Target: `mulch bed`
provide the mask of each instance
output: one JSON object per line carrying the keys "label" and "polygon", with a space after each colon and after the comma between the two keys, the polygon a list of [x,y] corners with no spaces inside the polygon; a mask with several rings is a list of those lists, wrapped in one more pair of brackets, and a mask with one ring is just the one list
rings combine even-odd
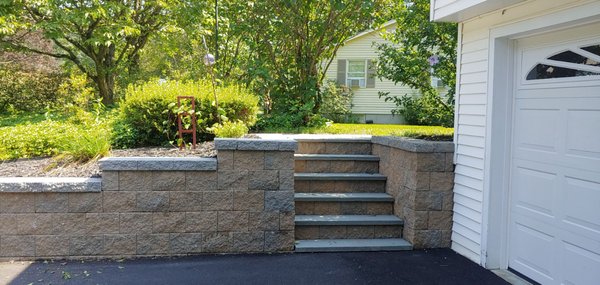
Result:
{"label": "mulch bed", "polygon": [[[50,157],[42,158],[21,159],[6,161],[0,161],[0,177],[101,177],[101,172],[97,161],[92,161],[85,163],[68,163],[62,162]],[[213,142],[205,142],[197,145],[197,149],[190,149],[180,150],[177,148],[169,148],[161,147],[112,150],[108,157],[216,157],[216,152]]]}

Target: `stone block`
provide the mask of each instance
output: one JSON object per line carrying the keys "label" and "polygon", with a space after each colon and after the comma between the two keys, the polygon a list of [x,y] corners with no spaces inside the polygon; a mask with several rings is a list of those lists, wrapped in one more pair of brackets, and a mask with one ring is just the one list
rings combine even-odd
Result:
{"label": "stone block", "polygon": [[320,226],[319,229],[319,238],[326,239],[342,239],[346,237],[346,227],[344,226]]}
{"label": "stone block", "polygon": [[310,188],[311,188],[310,183],[312,181],[304,181],[300,180],[302,181],[294,181],[294,186],[296,191],[300,193],[307,193],[312,192]]}
{"label": "stone block", "polygon": [[367,214],[367,205],[366,203],[358,202],[342,202],[344,203],[339,203],[339,207],[340,211],[339,214],[346,215],[363,215]]}
{"label": "stone block", "polygon": [[429,214],[428,225],[428,229],[443,230],[451,230],[452,228],[452,220],[453,212],[451,211],[430,211]]}
{"label": "stone block", "polygon": [[287,140],[285,141],[280,141],[279,143],[278,150],[281,151],[288,151],[295,152],[298,148],[298,143],[295,141],[291,140]]}
{"label": "stone block", "polygon": [[250,231],[275,231],[279,230],[279,212],[249,212],[248,215],[248,227]]}
{"label": "stone block", "polygon": [[406,173],[406,182],[405,186],[413,190],[420,191],[422,191],[429,190],[430,178],[430,172],[415,172],[411,171]]}
{"label": "stone block", "polygon": [[263,151],[267,150],[274,151],[279,149],[279,147],[280,141],[273,140],[251,139],[240,139],[242,140],[238,140],[237,148],[238,150],[257,151]]}
{"label": "stone block", "polygon": [[402,237],[402,227],[398,226],[377,226],[375,227],[374,228],[374,238],[398,238]]}
{"label": "stone block", "polygon": [[137,255],[147,255],[168,254],[170,247],[170,238],[169,234],[142,234],[137,236],[136,251]]}
{"label": "stone block", "polygon": [[3,235],[12,235],[17,234],[17,215],[11,214],[0,214],[0,236]]}
{"label": "stone block", "polygon": [[159,213],[153,213],[153,233],[175,233],[184,232],[186,229],[186,220],[185,213],[179,212],[163,212]]}
{"label": "stone block", "polygon": [[415,230],[414,237],[412,242],[414,249],[433,248],[438,248],[442,246],[442,232],[439,230]]}
{"label": "stone block", "polygon": [[53,214],[54,218],[54,224],[58,233],[67,233],[70,235],[83,235],[88,234],[89,231],[86,224],[86,213],[57,213]]}
{"label": "stone block", "polygon": [[234,161],[234,151],[232,150],[219,150],[217,156],[218,166],[218,170],[231,170],[233,169]]}
{"label": "stone block", "polygon": [[192,192],[186,192],[174,191],[169,193],[169,199],[170,203],[169,207],[170,211],[177,212],[196,211],[200,211],[202,208],[203,192],[194,191]]}
{"label": "stone block", "polygon": [[120,228],[119,232],[123,234],[144,234],[151,233],[153,228],[153,222],[152,213],[122,213],[119,215],[120,221]]}
{"label": "stone block", "polygon": [[434,191],[438,191],[442,192],[447,191],[452,191],[454,186],[454,173],[452,172],[431,172],[430,183],[430,189]]}
{"label": "stone block", "polygon": [[[366,171],[360,171],[357,166],[363,165],[359,162],[353,161],[331,161],[326,172],[342,173],[361,172],[365,172],[366,174]],[[369,173],[373,173],[375,172],[371,172]]]}
{"label": "stone block", "polygon": [[417,171],[444,171],[446,167],[446,157],[445,153],[441,153],[419,153],[417,156]]}
{"label": "stone block", "polygon": [[453,152],[452,152],[445,153],[445,155],[446,160],[445,161],[445,166],[444,171],[449,172],[454,172],[454,154]]}
{"label": "stone block", "polygon": [[300,215],[312,215],[316,213],[315,210],[315,204],[314,202],[296,201],[295,204],[295,212]]}
{"label": "stone block", "polygon": [[288,212],[280,213],[279,222],[279,229],[282,230],[294,230],[295,226],[295,215],[293,211],[292,212]]}
{"label": "stone block", "polygon": [[391,203],[368,203],[367,206],[366,213],[369,215],[393,214],[393,204]]}
{"label": "stone block", "polygon": [[232,242],[232,234],[224,232],[211,232],[203,235],[203,247],[202,251],[208,253],[224,253],[231,252]]}
{"label": "stone block", "polygon": [[221,232],[227,231],[236,232],[244,232],[248,231],[248,212],[242,211],[219,211],[218,214],[218,225],[217,230]]}
{"label": "stone block", "polygon": [[175,234],[170,234],[170,253],[175,254],[181,254],[202,253],[202,234],[198,233],[179,233]]}
{"label": "stone block", "polygon": [[257,171],[249,171],[249,183],[248,190],[275,190],[279,189],[279,175],[278,171],[274,170],[261,170]]}
{"label": "stone block", "polygon": [[452,243],[451,238],[452,234],[452,230],[442,230],[442,237],[440,247],[445,248],[450,248]]}
{"label": "stone block", "polygon": [[248,190],[248,170],[233,170],[231,171],[227,170],[224,171],[219,171],[217,175],[218,175],[218,189],[231,190]]}
{"label": "stone block", "polygon": [[329,169],[331,168],[331,163],[330,161],[320,160],[307,160],[306,163],[306,169],[310,169],[310,172],[320,173],[333,172]]}
{"label": "stone block", "polygon": [[431,192],[429,193],[430,197],[430,206],[429,204],[428,210],[437,211],[441,211],[443,208],[443,201],[444,193],[438,192]]}
{"label": "stone block", "polygon": [[232,139],[224,139],[218,138],[214,140],[215,148],[216,149],[218,150],[218,153],[223,150],[236,150],[237,148],[238,140]]}
{"label": "stone block", "polygon": [[237,211],[262,211],[264,208],[264,191],[257,190],[255,191],[234,191],[234,205],[233,209]]}
{"label": "stone block", "polygon": [[155,211],[168,211],[169,207],[169,192],[149,192],[143,191],[145,192],[136,192],[136,207],[138,211],[146,211],[150,212]]}
{"label": "stone block", "polygon": [[306,172],[306,161],[304,160],[296,160],[294,163],[294,169],[296,173],[299,173]]}
{"label": "stone block", "polygon": [[196,171],[187,171],[186,174],[186,189],[189,191],[212,191],[217,190],[217,172],[215,171],[202,172]]}
{"label": "stone block", "polygon": [[186,218],[185,222],[186,228],[186,232],[191,232],[193,233],[209,231],[217,231],[218,215],[216,211],[203,211],[201,212],[192,212],[186,213]]}
{"label": "stone block", "polygon": [[454,206],[453,197],[454,192],[445,192],[443,193],[442,194],[441,192],[443,201],[442,202],[442,210],[447,211],[452,211]]}
{"label": "stone block", "polygon": [[346,234],[345,238],[354,239],[369,239],[373,238],[374,234],[374,226],[347,226],[346,229]]}
{"label": "stone block", "polygon": [[324,143],[303,142],[302,143],[301,141],[298,145],[298,153],[308,154],[312,154],[325,153],[326,149],[326,144]]}
{"label": "stone block", "polygon": [[237,233],[233,233],[233,241],[232,252],[264,252],[264,246],[265,236],[264,232],[260,231],[259,232]]}
{"label": "stone block", "polygon": [[0,193],[0,213],[31,213],[35,212],[35,197],[36,193]]}
{"label": "stone block", "polygon": [[93,212],[102,212],[102,193],[69,193],[68,196],[69,212],[84,212],[88,213]]}
{"label": "stone block", "polygon": [[152,191],[181,191],[186,189],[186,173],[181,171],[153,171],[151,177],[153,182],[149,185],[151,189],[145,189]]}
{"label": "stone block", "polygon": [[120,171],[119,174],[119,191],[150,191],[152,182],[152,172],[148,171]]}
{"label": "stone block", "polygon": [[31,257],[35,256],[35,240],[34,236],[2,236],[0,242],[0,256],[9,257]]}
{"label": "stone block", "polygon": [[104,212],[132,212],[136,210],[136,192],[122,191],[107,191],[102,193],[103,204],[103,208]]}
{"label": "stone block", "polygon": [[69,255],[74,256],[81,256],[102,255],[105,249],[104,244],[104,236],[100,235],[93,236],[88,235],[84,236],[69,236],[70,243],[69,250]]}
{"label": "stone block", "polygon": [[264,164],[265,156],[264,151],[245,151],[239,150],[234,152],[234,170],[264,170]]}
{"label": "stone block", "polygon": [[117,171],[102,171],[102,183],[101,185],[102,191],[118,191],[119,189],[119,172]]}
{"label": "stone block", "polygon": [[270,211],[289,212],[294,211],[294,191],[265,191],[265,200],[264,207],[265,211]]}
{"label": "stone block", "polygon": [[428,211],[415,211],[411,209],[405,208],[404,211],[404,223],[405,221],[404,227],[409,228],[417,230],[423,230],[427,229],[428,225]]}
{"label": "stone block", "polygon": [[299,240],[319,239],[319,227],[317,226],[303,226],[301,227],[297,227],[295,230],[295,238]]}
{"label": "stone block", "polygon": [[293,251],[295,239],[294,238],[294,231],[271,231],[265,232],[264,251],[267,252],[280,252]]}
{"label": "stone block", "polygon": [[16,215],[17,219],[17,233],[20,235],[48,235],[57,234],[56,229],[54,225],[54,220],[52,214],[20,214]]}
{"label": "stone block", "polygon": [[59,256],[63,257],[69,255],[70,247],[70,241],[68,236],[49,235],[44,235],[40,236],[35,236],[35,251],[36,257],[48,257]]}
{"label": "stone block", "polygon": [[279,188],[280,190],[289,191],[294,191],[295,188],[294,171],[289,170],[280,170],[279,173]]}
{"label": "stone block", "polygon": [[291,151],[268,151],[264,153],[264,169],[269,170],[294,170],[294,153]]}
{"label": "stone block", "polygon": [[128,255],[132,255],[136,254],[136,234],[112,234],[110,235],[104,235],[104,255],[119,256]]}
{"label": "stone block", "polygon": [[118,213],[88,213],[84,215],[84,225],[82,225],[85,234],[115,234],[119,233],[120,229],[120,218]]}
{"label": "stone block", "polygon": [[233,191],[208,191],[204,192],[202,208],[204,210],[212,211],[213,210],[233,210]]}
{"label": "stone block", "polygon": [[40,193],[35,195],[36,202],[35,200],[36,207],[35,211],[39,213],[54,213],[67,212],[69,204],[68,203],[68,194],[62,193]]}

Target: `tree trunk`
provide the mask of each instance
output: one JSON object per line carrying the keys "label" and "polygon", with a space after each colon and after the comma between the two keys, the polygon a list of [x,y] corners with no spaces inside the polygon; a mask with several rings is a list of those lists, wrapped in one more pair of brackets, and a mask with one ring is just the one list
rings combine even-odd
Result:
{"label": "tree trunk", "polygon": [[99,75],[94,78],[94,80],[97,86],[102,99],[102,103],[105,105],[110,105],[114,103],[114,80],[111,75]]}

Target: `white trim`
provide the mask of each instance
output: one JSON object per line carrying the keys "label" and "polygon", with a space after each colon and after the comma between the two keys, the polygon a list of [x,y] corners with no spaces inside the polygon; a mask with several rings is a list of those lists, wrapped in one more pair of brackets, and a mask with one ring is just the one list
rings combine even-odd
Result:
{"label": "white trim", "polygon": [[[583,5],[574,7],[518,22],[490,28],[489,45],[489,63],[487,104],[484,180],[483,198],[484,202],[482,213],[483,217],[481,239],[481,264],[487,268],[494,268],[506,269],[508,265],[508,247],[507,243],[508,225],[509,172],[507,167],[510,160],[510,147],[512,123],[512,87],[515,81],[514,74],[510,65],[514,65],[514,59],[507,60],[507,56],[513,55],[515,39],[553,31],[597,21],[600,13],[600,2],[593,2]],[[510,83],[512,84],[494,84],[494,82]],[[506,95],[510,95],[510,102],[507,101]]]}
{"label": "white trim", "polygon": [[370,29],[359,33],[345,41],[344,43],[346,43],[353,40],[369,34],[373,32],[382,30],[383,29],[394,24],[396,24],[396,20],[391,20],[389,21],[374,29]]}
{"label": "white trim", "polygon": [[[457,25],[458,32],[457,35],[457,61],[456,68],[455,91],[455,103],[454,126],[454,130],[453,141],[458,142],[459,113],[460,107],[460,89],[461,85],[462,49],[462,41],[464,24],[462,22]],[[453,158],[453,163],[456,164],[458,153],[458,145],[459,144],[455,143]]]}

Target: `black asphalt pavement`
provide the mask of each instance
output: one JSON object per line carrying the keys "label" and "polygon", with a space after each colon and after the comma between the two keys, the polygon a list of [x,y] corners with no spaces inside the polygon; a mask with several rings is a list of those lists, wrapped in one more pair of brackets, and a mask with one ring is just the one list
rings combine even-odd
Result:
{"label": "black asphalt pavement", "polygon": [[508,284],[489,271],[448,249],[436,249],[399,252],[310,253],[239,255],[210,255],[176,258],[137,259],[133,260],[73,261],[40,261],[33,263],[22,262],[0,263],[0,283],[13,284],[212,284],[462,284]]}

